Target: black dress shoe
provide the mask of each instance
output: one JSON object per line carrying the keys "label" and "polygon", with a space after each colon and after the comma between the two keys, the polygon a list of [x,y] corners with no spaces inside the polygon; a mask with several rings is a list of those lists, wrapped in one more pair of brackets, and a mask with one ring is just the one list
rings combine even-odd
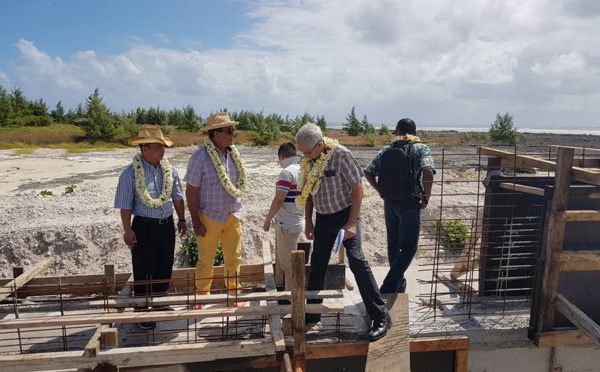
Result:
{"label": "black dress shoe", "polygon": [[386,335],[388,330],[392,326],[392,322],[390,317],[391,316],[387,315],[381,319],[374,321],[371,329],[368,335],[369,342],[372,342],[380,339]]}

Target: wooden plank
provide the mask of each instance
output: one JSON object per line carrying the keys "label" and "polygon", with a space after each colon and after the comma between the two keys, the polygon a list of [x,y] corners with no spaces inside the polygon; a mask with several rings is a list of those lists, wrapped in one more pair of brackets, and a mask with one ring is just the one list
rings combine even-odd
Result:
{"label": "wooden plank", "polygon": [[[129,311],[121,313],[84,314],[70,315],[52,317],[48,316],[22,317],[15,319],[0,319],[0,329],[7,329],[53,327],[80,325],[89,325],[111,323],[135,323],[153,321],[163,321],[230,317],[251,316],[259,316],[274,314],[284,315],[292,313],[292,307],[288,305],[278,305],[274,304],[265,306],[252,306],[241,308],[187,310],[165,311],[155,311],[137,312]],[[325,303],[323,304],[306,304],[306,311],[313,313],[337,313],[345,311],[342,303]]]}
{"label": "wooden plank", "polygon": [[[193,303],[204,304],[223,303],[236,301],[266,301],[291,300],[291,291],[271,291],[269,292],[259,292],[241,293],[233,296],[225,293],[206,295],[188,295],[164,296],[152,298],[152,306],[159,306],[186,305]],[[142,307],[147,305],[147,299],[144,297],[124,297],[122,298],[111,298],[107,300],[87,300],[78,301],[77,304],[91,308],[104,308],[104,307],[121,309],[132,307]],[[320,299],[329,298],[343,298],[343,292],[340,290],[320,290],[316,291],[306,291],[306,298]]]}
{"label": "wooden plank", "polygon": [[[14,267],[13,268],[13,279],[15,279],[24,273],[24,267],[22,266],[16,266]],[[26,298],[27,294],[25,289],[26,285],[21,288],[21,290],[17,291],[17,298]]]}
{"label": "wooden plank", "polygon": [[365,371],[368,372],[393,371],[402,372],[410,372],[410,344],[409,331],[408,296],[405,292],[393,295],[386,295],[387,300],[386,307],[392,319],[393,325],[388,332],[386,336],[379,340],[369,344],[369,348]]}
{"label": "wooden plank", "polygon": [[465,350],[469,348],[469,340],[468,336],[464,336],[452,336],[430,337],[426,337],[412,338],[410,341],[410,352],[425,352],[442,351],[461,350]]}
{"label": "wooden plank", "polygon": [[109,328],[101,330],[101,338],[100,336],[101,348],[103,350],[107,350],[119,347],[118,346],[118,329],[113,327],[109,327]]}
{"label": "wooden plank", "polygon": [[[557,171],[557,162],[537,158],[532,156],[522,155],[516,155],[515,153],[484,147],[478,147],[478,154],[497,157],[501,158],[506,165],[517,168],[539,168],[545,171]],[[600,171],[593,171],[583,168],[570,166],[570,171],[573,178],[577,180],[600,186]],[[565,148],[561,148],[558,152],[565,151],[573,154],[573,149]],[[571,158],[571,164],[573,162]]]}
{"label": "wooden plank", "polygon": [[544,189],[536,187],[528,186],[515,183],[510,183],[502,182],[498,184],[499,189],[500,188],[515,191],[523,193],[536,195],[543,196],[544,194]]}
{"label": "wooden plank", "polygon": [[0,355],[0,365],[3,370],[14,372],[28,372],[34,370],[63,370],[67,368],[92,368],[101,363],[122,367],[137,367],[171,365],[176,361],[184,361],[188,363],[213,361],[223,359],[230,359],[269,356],[275,353],[270,339],[257,339],[253,340],[245,340],[199,343],[121,348],[116,348],[100,352],[96,358],[89,358],[81,356],[81,351],[13,355],[9,356]]}
{"label": "wooden plank", "polygon": [[[272,262],[272,256],[269,242],[263,241],[262,246],[263,265],[265,281],[265,289],[268,294],[277,294]],[[281,321],[281,316],[277,314],[269,315],[269,330],[276,350],[281,351],[285,350],[285,344]],[[268,304],[267,300],[262,300],[261,305]]]}
{"label": "wooden plank", "polygon": [[582,250],[577,251],[568,251],[556,252],[552,255],[552,259],[559,262],[560,271],[595,271],[600,270],[600,251]]}
{"label": "wooden plank", "polygon": [[589,156],[594,155],[600,156],[600,149],[581,147],[564,146],[560,145],[548,145],[548,149],[554,152],[556,152],[561,148],[566,148],[573,149],[574,153],[574,155],[580,156],[581,155]]}
{"label": "wooden plank", "polygon": [[367,356],[369,348],[369,343],[365,341],[357,342],[345,342],[341,342],[327,343],[323,342],[306,344],[306,360],[325,359],[359,356]]}
{"label": "wooden plank", "polygon": [[310,307],[305,304],[305,252],[301,250],[296,250],[291,252],[292,256],[292,316],[292,335],[294,339],[294,355],[292,360],[292,364],[295,372],[306,371],[306,349],[305,312],[305,308]]}
{"label": "wooden plank", "polygon": [[594,343],[591,339],[584,334],[580,329],[569,329],[567,330],[559,330],[536,333],[534,337],[534,344],[539,348],[576,345],[590,345]]}
{"label": "wooden plank", "polygon": [[54,262],[54,258],[51,257],[47,259],[38,263],[28,270],[16,278],[10,281],[4,285],[0,288],[0,301],[4,300],[11,295],[14,291],[19,289],[29,282],[33,278],[38,275],[47,268],[51,266]]}
{"label": "wooden plank", "polygon": [[575,222],[573,221],[582,222],[600,222],[600,211],[592,210],[568,210],[563,212],[558,215],[559,219],[564,222]]}
{"label": "wooden plank", "polygon": [[457,372],[467,372],[468,370],[468,350],[457,350],[455,354],[455,366],[454,371]]}
{"label": "wooden plank", "polygon": [[478,297],[479,293],[470,285],[462,281],[451,276],[449,277],[443,273],[439,272],[435,275],[438,280],[438,282],[447,286],[454,290],[456,294],[461,295],[474,297]]}
{"label": "wooden plank", "polygon": [[116,286],[116,278],[115,265],[113,264],[106,264],[105,267],[105,277],[107,289],[109,295],[114,295],[117,293]]}
{"label": "wooden plank", "polygon": [[554,325],[555,315],[555,298],[557,292],[560,272],[560,265],[558,261],[552,259],[553,252],[558,252],[562,251],[564,241],[565,229],[565,223],[559,220],[560,213],[566,210],[568,203],[571,179],[571,172],[573,157],[573,150],[561,148],[558,153],[557,166],[554,181],[554,190],[547,221],[548,228],[546,234],[543,239],[541,259],[544,264],[541,283],[541,290],[538,294],[540,298],[539,316],[536,328],[537,332],[547,331],[552,329]]}
{"label": "wooden plank", "polygon": [[89,358],[97,356],[100,351],[101,347],[100,337],[102,331],[110,328],[110,326],[106,324],[98,326],[95,332],[90,339],[84,349],[83,356]]}
{"label": "wooden plank", "polygon": [[556,309],[560,312],[580,330],[598,345],[600,345],[600,326],[593,320],[561,294],[556,294]]}

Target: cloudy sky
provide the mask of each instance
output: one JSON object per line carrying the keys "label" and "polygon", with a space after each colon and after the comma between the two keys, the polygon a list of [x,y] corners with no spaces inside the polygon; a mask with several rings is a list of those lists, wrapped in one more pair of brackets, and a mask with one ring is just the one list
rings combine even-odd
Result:
{"label": "cloudy sky", "polygon": [[113,111],[132,110],[139,106],[170,108],[192,104],[203,117],[225,106],[230,110],[248,109],[267,113],[324,115],[329,122],[343,122],[353,105],[360,116],[366,114],[373,124],[396,122],[400,117],[410,117],[422,126],[489,126],[497,113],[511,112],[518,127],[538,127],[583,126],[600,129],[600,0],[304,0],[218,0],[165,0],[93,1],[67,0],[5,0],[0,13],[0,84],[9,90],[18,85],[29,99],[43,98],[52,109],[60,99],[66,107],[74,107],[99,87],[105,102]]}

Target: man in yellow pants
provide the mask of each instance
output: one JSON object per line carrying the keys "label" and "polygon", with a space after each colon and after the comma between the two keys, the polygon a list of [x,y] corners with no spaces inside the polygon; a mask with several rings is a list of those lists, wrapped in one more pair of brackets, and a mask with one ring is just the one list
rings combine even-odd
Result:
{"label": "man in yellow pants", "polygon": [[[209,294],[212,282],[214,258],[220,241],[224,258],[226,283],[229,294],[236,294],[242,289],[239,280],[242,253],[241,244],[242,227],[240,222],[242,214],[241,196],[246,192],[246,171],[237,148],[233,145],[234,127],[238,122],[232,121],[227,113],[218,113],[207,117],[207,125],[201,131],[209,133],[205,138],[205,145],[199,149],[191,156],[184,179],[186,183],[186,198],[198,244],[198,262],[196,268],[196,289],[199,294]],[[241,307],[245,306],[245,302],[236,302],[234,306]],[[199,304],[194,308],[202,308]]]}

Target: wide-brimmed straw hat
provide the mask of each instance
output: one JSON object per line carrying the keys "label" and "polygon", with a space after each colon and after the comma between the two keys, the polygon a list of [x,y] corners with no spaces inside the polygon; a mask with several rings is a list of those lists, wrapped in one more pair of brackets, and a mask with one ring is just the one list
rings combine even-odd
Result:
{"label": "wide-brimmed straw hat", "polygon": [[227,127],[231,127],[239,124],[239,122],[233,121],[230,118],[227,112],[220,112],[209,116],[207,119],[207,125],[202,128],[201,131],[204,132],[211,130]]}
{"label": "wide-brimmed straw hat", "polygon": [[159,126],[155,125],[145,125],[138,131],[138,136],[129,140],[128,143],[131,146],[142,144],[157,143],[162,144],[168,147],[172,146],[174,141],[172,137],[167,135],[163,135],[163,134]]}

